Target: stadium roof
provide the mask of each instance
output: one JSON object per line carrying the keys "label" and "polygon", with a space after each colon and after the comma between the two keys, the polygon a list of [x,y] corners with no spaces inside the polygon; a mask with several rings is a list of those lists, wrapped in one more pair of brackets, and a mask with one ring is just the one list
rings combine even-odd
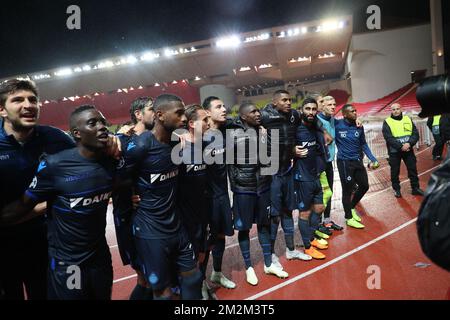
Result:
{"label": "stadium roof", "polygon": [[352,16],[345,16],[326,21],[311,21],[250,32],[179,45],[175,47],[165,48],[97,61],[34,73],[27,76],[36,81],[39,87],[42,99],[58,99],[68,96],[89,94],[93,92],[110,92],[119,88],[145,86],[184,80],[195,86],[202,86],[208,84],[222,84],[232,88],[259,84],[270,81],[304,81],[343,74],[353,28]]}

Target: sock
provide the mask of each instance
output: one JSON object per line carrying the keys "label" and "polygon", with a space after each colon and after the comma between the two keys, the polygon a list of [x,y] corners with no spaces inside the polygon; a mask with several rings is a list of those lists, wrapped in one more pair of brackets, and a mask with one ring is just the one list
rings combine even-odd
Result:
{"label": "sock", "polygon": [[225,248],[225,238],[218,238],[216,240],[214,248],[212,249],[213,263],[213,267],[214,271],[219,272],[221,272],[222,261]]}
{"label": "sock", "polygon": [[271,247],[269,231],[269,227],[267,226],[263,226],[257,225],[258,231],[258,238],[263,251],[264,261],[265,266],[268,267],[270,266],[272,262],[271,255]]}
{"label": "sock", "polygon": [[193,274],[186,276],[182,276],[180,280],[181,286],[181,298],[184,300],[198,300],[202,299],[202,296],[201,291],[203,279],[202,278],[202,273],[198,270],[196,270]]}
{"label": "sock", "polygon": [[285,238],[286,246],[291,251],[295,249],[294,244],[294,225],[293,218],[290,216],[286,216],[281,219],[281,221],[283,230],[285,234]]}
{"label": "sock", "polygon": [[239,244],[246,268],[247,270],[250,266],[251,268],[250,248],[249,230],[244,230],[246,231],[239,231],[238,236],[238,240]]}
{"label": "sock", "polygon": [[209,260],[210,255],[210,251],[208,249],[205,253],[205,257],[203,262],[200,265],[200,271],[201,271],[203,275],[203,279],[206,279],[206,273]]}
{"label": "sock", "polygon": [[311,230],[310,225],[308,220],[304,220],[300,218],[298,220],[298,224],[302,240],[303,240],[303,243],[306,249],[308,249],[310,248]]}
{"label": "sock", "polygon": [[152,288],[145,288],[144,299],[145,300],[153,300],[153,292]]}
{"label": "sock", "polygon": [[276,217],[271,217],[270,222],[270,233],[271,249],[271,253],[275,253],[275,244],[278,232],[278,228],[280,221],[278,216]]}
{"label": "sock", "polygon": [[314,240],[314,235],[316,230],[317,230],[320,223],[320,215],[317,213],[313,211],[312,210],[309,219],[310,226],[311,232],[311,241]]}
{"label": "sock", "polygon": [[165,301],[172,300],[172,297],[168,296],[170,297],[161,296],[159,297],[155,296],[154,295],[153,300],[158,300]]}
{"label": "sock", "polygon": [[[129,300],[146,300],[145,297],[147,288],[138,284],[134,287],[134,288],[130,296]],[[152,294],[153,296],[153,293]]]}

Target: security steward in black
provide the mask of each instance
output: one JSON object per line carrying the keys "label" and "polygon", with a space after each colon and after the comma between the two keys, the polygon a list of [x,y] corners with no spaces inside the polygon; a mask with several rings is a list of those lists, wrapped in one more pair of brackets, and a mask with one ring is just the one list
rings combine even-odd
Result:
{"label": "security steward in black", "polygon": [[407,168],[408,174],[410,181],[413,195],[422,195],[425,193],[420,189],[416,163],[416,158],[413,149],[414,145],[418,142],[419,138],[418,130],[410,118],[402,114],[402,108],[400,104],[396,103],[391,106],[392,113],[391,116],[384,121],[382,131],[387,145],[389,157],[389,163],[391,170],[391,179],[395,197],[399,198],[401,197],[399,176],[401,161],[402,158]]}

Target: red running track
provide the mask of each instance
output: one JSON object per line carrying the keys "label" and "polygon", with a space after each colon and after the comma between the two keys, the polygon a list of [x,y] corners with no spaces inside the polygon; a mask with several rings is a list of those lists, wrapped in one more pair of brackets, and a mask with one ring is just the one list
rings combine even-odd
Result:
{"label": "red running track", "polygon": [[[259,280],[258,286],[251,286],[245,280],[244,264],[237,242],[237,236],[227,238],[227,249],[224,256],[223,272],[237,283],[237,289],[231,290],[216,287],[212,284],[219,299],[309,300],[326,299],[450,299],[450,273],[436,266],[422,253],[417,237],[415,221],[422,197],[411,196],[405,168],[401,169],[402,193],[404,198],[396,199],[393,195],[390,185],[389,168],[384,161],[382,167],[369,173],[370,190],[363,199],[359,208],[366,228],[362,230],[344,228],[342,232],[335,232],[329,241],[329,249],[323,251],[327,258],[321,261],[287,261],[284,256],[284,238],[281,230],[277,239],[276,252],[289,277],[283,280],[264,274],[262,255],[254,227],[251,232],[251,249],[253,265]],[[136,282],[135,272],[130,268],[122,266],[116,243],[111,217],[109,213],[107,232],[113,258],[114,274],[113,299],[127,299]],[[439,163],[431,160],[431,147],[416,153],[421,186],[424,190],[431,174]],[[340,225],[344,225],[344,216],[341,201],[341,191],[338,173],[336,171],[332,210],[332,219]],[[295,237],[296,243],[301,243],[297,227]]]}

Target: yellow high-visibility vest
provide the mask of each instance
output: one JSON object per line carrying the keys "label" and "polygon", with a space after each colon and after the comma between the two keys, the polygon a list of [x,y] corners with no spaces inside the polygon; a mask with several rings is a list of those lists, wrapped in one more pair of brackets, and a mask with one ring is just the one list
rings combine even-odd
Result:
{"label": "yellow high-visibility vest", "polygon": [[387,118],[386,121],[391,130],[392,136],[398,140],[399,142],[403,144],[409,142],[410,137],[411,137],[413,129],[413,124],[411,119],[407,116],[403,116],[401,120],[396,120],[391,117]]}
{"label": "yellow high-visibility vest", "polygon": [[441,117],[441,115],[437,115],[433,117],[433,122],[432,126],[439,126]]}
{"label": "yellow high-visibility vest", "polygon": [[437,115],[433,117],[432,129],[432,133],[435,135],[439,135],[440,133],[440,123],[441,115]]}

